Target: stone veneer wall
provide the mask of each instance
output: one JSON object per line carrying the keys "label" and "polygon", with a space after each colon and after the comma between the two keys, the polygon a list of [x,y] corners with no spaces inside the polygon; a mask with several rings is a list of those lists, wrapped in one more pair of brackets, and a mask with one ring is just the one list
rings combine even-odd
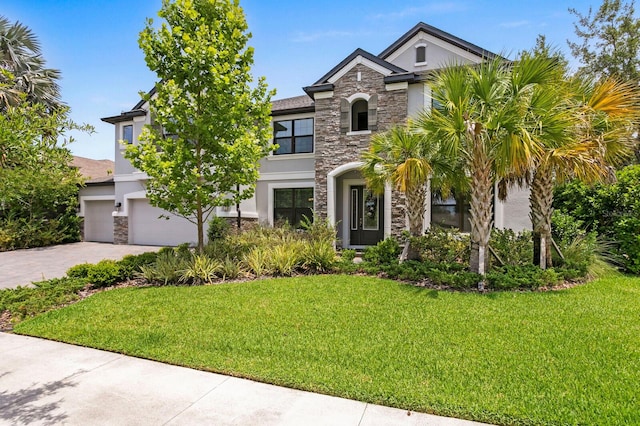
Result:
{"label": "stone veneer wall", "polygon": [[[392,125],[405,123],[408,115],[408,89],[403,89],[387,91],[383,80],[385,76],[359,63],[334,84],[333,98],[319,99],[315,100],[315,165],[316,183],[314,197],[314,210],[320,217],[327,217],[327,176],[329,172],[342,165],[347,163],[361,160],[361,153],[369,147],[370,135],[356,135],[348,136],[340,132],[340,115],[341,99],[345,99],[356,93],[365,93],[369,95],[378,94],[377,123],[378,132],[388,130]],[[406,226],[404,207],[404,196],[394,190],[392,198],[392,209],[391,230],[393,235],[399,235]],[[360,71],[361,80],[356,79]]]}
{"label": "stone veneer wall", "polygon": [[124,216],[114,216],[114,244],[128,244],[128,217]]}

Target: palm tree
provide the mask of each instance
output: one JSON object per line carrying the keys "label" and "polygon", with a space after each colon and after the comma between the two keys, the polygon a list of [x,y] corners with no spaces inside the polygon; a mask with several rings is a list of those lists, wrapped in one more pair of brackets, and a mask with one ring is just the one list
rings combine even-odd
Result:
{"label": "palm tree", "polygon": [[57,82],[60,78],[60,71],[53,69],[47,68],[45,61],[41,55],[40,43],[32,30],[19,22],[10,23],[5,17],[0,16],[0,110],[18,103],[23,99],[29,102],[44,104],[49,110],[62,106],[60,99],[60,89]]}
{"label": "palm tree", "polygon": [[531,184],[530,207],[535,244],[534,262],[543,269],[552,266],[551,247],[551,224],[553,196],[553,189],[556,183],[575,178],[588,183],[604,180],[611,176],[612,167],[621,163],[625,158],[633,153],[634,139],[634,124],[640,117],[640,96],[637,86],[632,83],[609,79],[598,82],[576,76],[566,87],[570,90],[566,93],[569,103],[563,111],[557,110],[551,120],[561,117],[568,118],[563,123],[567,132],[561,137],[544,137],[543,153],[536,161],[536,167],[532,174]]}
{"label": "palm tree", "polygon": [[[545,98],[541,94],[557,77],[559,64],[549,58],[525,53],[516,61],[512,63],[499,58],[474,65],[450,66],[435,75],[432,85],[434,108],[424,111],[418,119],[418,124],[431,138],[439,141],[448,156],[461,158],[470,180],[470,214],[472,251],[470,263],[472,271],[485,275],[488,259],[488,244],[493,223],[492,216],[493,189],[496,182],[504,176],[524,176],[534,165],[542,150],[540,138],[546,125],[537,115],[536,103]],[[478,288],[483,289],[482,280]]]}
{"label": "palm tree", "polygon": [[[439,186],[441,181],[451,174],[450,162],[444,160],[439,149],[438,145],[427,139],[426,135],[413,130],[408,124],[403,126],[398,125],[383,133],[379,133],[372,136],[369,150],[364,152],[362,156],[364,163],[361,169],[369,187],[375,192],[383,194],[386,183],[390,183],[397,190],[405,195],[406,203],[406,212],[411,236],[418,236],[422,234],[425,208],[426,186],[431,176],[435,176],[432,185]],[[417,253],[411,250],[409,241],[406,242],[403,258],[417,258]]]}

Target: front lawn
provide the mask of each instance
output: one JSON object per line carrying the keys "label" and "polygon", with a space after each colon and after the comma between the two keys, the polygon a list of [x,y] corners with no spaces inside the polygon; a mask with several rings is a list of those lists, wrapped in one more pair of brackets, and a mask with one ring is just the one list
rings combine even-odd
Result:
{"label": "front lawn", "polygon": [[102,292],[74,305],[19,323],[14,331],[211,371],[225,373],[292,387],[408,409],[501,424],[640,424],[638,389],[640,381],[640,278],[608,278],[568,290],[540,293],[463,293],[441,292],[370,277],[329,275],[276,279],[213,286],[130,288]]}

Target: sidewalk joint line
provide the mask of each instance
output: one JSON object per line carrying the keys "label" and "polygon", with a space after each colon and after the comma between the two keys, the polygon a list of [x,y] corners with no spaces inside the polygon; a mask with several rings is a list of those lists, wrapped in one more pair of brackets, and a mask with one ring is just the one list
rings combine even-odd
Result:
{"label": "sidewalk joint line", "polygon": [[[200,397],[191,403],[189,405],[169,419],[165,422],[164,421],[163,425],[166,425],[173,420],[192,407],[212,392],[218,388],[231,378],[230,376],[226,376],[226,377],[223,381],[216,385],[206,392]],[[211,374],[215,374],[219,375],[221,374],[213,373],[209,373]]]}

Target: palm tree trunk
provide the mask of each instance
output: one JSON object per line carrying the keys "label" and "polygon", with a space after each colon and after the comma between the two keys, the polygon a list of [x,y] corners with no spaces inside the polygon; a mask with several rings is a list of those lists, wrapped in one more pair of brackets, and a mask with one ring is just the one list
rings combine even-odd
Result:
{"label": "palm tree trunk", "polygon": [[[489,256],[488,248],[491,230],[493,224],[492,217],[493,186],[492,177],[492,164],[485,151],[480,134],[475,136],[474,151],[471,160],[471,177],[472,181],[471,188],[470,213],[471,231],[471,252],[470,267],[471,271],[482,275],[486,274],[488,268]],[[484,281],[477,283],[480,290],[484,290]]]}
{"label": "palm tree trunk", "polygon": [[551,252],[552,243],[551,240],[551,218],[553,211],[553,180],[550,171],[539,169],[534,172],[531,186],[530,201],[530,215],[533,229],[534,249],[534,264],[538,265],[543,269],[553,266]]}
{"label": "palm tree trunk", "polygon": [[[406,213],[409,225],[409,230],[411,237],[416,237],[422,235],[424,222],[424,207],[426,194],[425,187],[421,185],[419,186],[407,188],[405,195],[406,197]],[[419,260],[419,251],[415,249],[411,243],[410,237],[406,242],[401,257],[400,261],[409,260]]]}

